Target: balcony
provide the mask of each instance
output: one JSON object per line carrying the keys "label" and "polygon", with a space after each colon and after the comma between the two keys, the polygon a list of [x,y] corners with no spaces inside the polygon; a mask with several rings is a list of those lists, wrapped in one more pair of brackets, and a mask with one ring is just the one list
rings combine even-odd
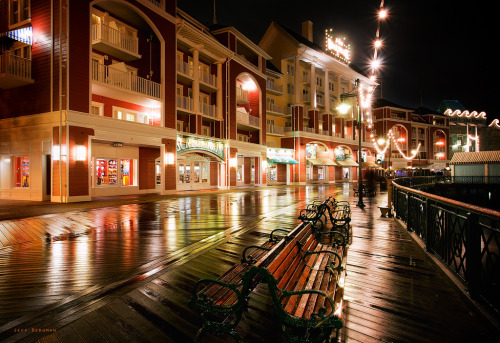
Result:
{"label": "balcony", "polygon": [[27,85],[34,83],[31,74],[31,60],[27,59],[17,56],[6,53],[0,55],[0,89],[7,89],[19,87]]}
{"label": "balcony", "polygon": [[177,62],[176,66],[178,81],[180,81],[188,85],[190,85],[193,81],[194,80],[193,75],[193,70],[188,63],[184,62]]}
{"label": "balcony", "polygon": [[276,85],[275,83],[268,80],[266,83],[266,89],[268,93],[276,95],[283,95],[283,85]]}
{"label": "balcony", "polygon": [[245,109],[241,107],[239,107],[238,106],[236,116],[237,114],[237,127],[247,131],[258,131],[260,127],[259,120],[259,118],[248,114],[249,113],[246,113]]}
{"label": "balcony", "polygon": [[142,57],[138,52],[138,38],[129,36],[116,29],[102,23],[92,25],[92,47],[102,52],[119,58],[125,61],[130,61],[139,59]]}
{"label": "balcony", "polygon": [[216,119],[216,107],[217,106],[204,103],[200,103],[200,113],[201,111],[202,115],[207,116],[211,118]]}
{"label": "balcony", "polygon": [[269,124],[267,124],[266,127],[266,131],[267,135],[272,136],[284,136],[285,129],[284,127],[276,126]]}
{"label": "balcony", "polygon": [[[95,62],[92,62],[92,92],[95,94],[105,95],[109,97],[125,101],[137,103],[146,106],[158,107],[157,101],[161,99],[161,84],[152,81],[112,67]],[[150,101],[155,101],[154,105]]]}
{"label": "balcony", "polygon": [[243,90],[241,87],[237,87],[236,90],[236,96],[237,104],[247,104],[249,103],[248,96],[248,92],[247,90]]}
{"label": "balcony", "polygon": [[284,112],[283,106],[278,105],[270,102],[267,102],[266,105],[266,112],[273,115],[280,116],[285,116],[286,114]]}
{"label": "balcony", "polygon": [[210,92],[217,90],[217,77],[204,70],[200,70],[199,77],[200,85],[200,89]]}
{"label": "balcony", "polygon": [[176,98],[176,106],[178,111],[191,114],[193,113],[193,100],[192,98],[179,95],[177,95]]}

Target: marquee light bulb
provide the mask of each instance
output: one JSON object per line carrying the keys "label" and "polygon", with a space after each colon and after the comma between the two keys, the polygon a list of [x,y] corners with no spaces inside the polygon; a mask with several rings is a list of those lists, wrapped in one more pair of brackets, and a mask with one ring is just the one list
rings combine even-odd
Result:
{"label": "marquee light bulb", "polygon": [[382,45],[382,41],[379,39],[377,39],[374,44],[375,48],[380,48]]}
{"label": "marquee light bulb", "polygon": [[381,9],[379,12],[379,19],[385,19],[387,17],[388,13],[389,12],[385,9]]}

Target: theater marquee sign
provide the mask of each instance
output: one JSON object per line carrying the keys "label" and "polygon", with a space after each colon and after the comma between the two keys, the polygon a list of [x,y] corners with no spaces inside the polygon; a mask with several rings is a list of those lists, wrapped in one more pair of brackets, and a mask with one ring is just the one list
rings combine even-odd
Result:
{"label": "theater marquee sign", "polygon": [[195,150],[198,151],[202,150],[211,153],[224,160],[224,143],[222,142],[209,139],[198,138],[194,137],[184,137],[178,136],[177,141],[177,153],[179,154]]}

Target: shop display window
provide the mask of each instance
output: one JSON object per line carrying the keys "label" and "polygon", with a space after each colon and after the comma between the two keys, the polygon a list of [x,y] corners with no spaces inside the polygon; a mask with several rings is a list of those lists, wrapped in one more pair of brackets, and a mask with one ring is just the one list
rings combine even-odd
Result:
{"label": "shop display window", "polygon": [[24,188],[28,188],[30,185],[30,166],[29,157],[14,157],[14,167],[15,187]]}
{"label": "shop display window", "polygon": [[193,183],[199,183],[200,181],[200,165],[196,163],[197,164],[194,164],[192,179],[193,177]]}
{"label": "shop display window", "polygon": [[271,164],[269,165],[268,166],[268,175],[269,181],[277,181],[277,166],[275,164]]}
{"label": "shop display window", "polygon": [[134,160],[132,159],[121,159],[121,185],[126,186],[133,186],[134,184],[135,177],[134,168]]}
{"label": "shop display window", "polygon": [[210,164],[208,163],[203,163],[202,166],[202,181],[203,183],[207,183],[209,178],[209,172]]}
{"label": "shop display window", "polygon": [[238,165],[237,172],[237,181],[243,181],[243,165]]}
{"label": "shop display window", "polygon": [[156,173],[156,185],[161,185],[161,161],[156,161],[155,169]]}
{"label": "shop display window", "polygon": [[318,178],[319,180],[323,180],[324,178],[324,169],[323,167],[319,167],[318,170]]}
{"label": "shop display window", "polygon": [[113,159],[96,159],[96,167],[97,185],[117,185],[117,160]]}

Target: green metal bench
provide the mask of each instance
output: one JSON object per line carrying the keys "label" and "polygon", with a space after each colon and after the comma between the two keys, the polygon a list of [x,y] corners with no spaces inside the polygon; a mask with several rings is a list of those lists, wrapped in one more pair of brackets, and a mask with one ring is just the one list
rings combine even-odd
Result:
{"label": "green metal bench", "polygon": [[253,266],[252,270],[258,269],[258,273],[262,274],[266,283],[268,284],[275,310],[280,320],[282,331],[287,341],[294,342],[322,342],[330,338],[333,330],[337,329],[337,336],[343,324],[341,319],[347,250],[348,246],[330,246],[321,244],[311,227],[310,232],[302,232],[289,242],[276,256],[268,266]]}
{"label": "green metal bench", "polygon": [[[249,293],[261,280],[262,276],[253,272],[249,272],[253,266],[265,266],[272,260],[269,251],[278,249],[304,229],[310,228],[310,224],[301,224],[290,231],[277,229],[272,232],[269,240],[261,246],[249,246],[243,252],[242,260],[216,279],[208,278],[200,279],[194,286],[189,304],[200,313],[203,325],[196,335],[195,341],[198,342],[207,331],[216,334],[230,334],[238,341],[242,341],[234,329],[239,322],[248,300]],[[286,236],[282,239],[275,237],[276,232],[287,232]]]}

